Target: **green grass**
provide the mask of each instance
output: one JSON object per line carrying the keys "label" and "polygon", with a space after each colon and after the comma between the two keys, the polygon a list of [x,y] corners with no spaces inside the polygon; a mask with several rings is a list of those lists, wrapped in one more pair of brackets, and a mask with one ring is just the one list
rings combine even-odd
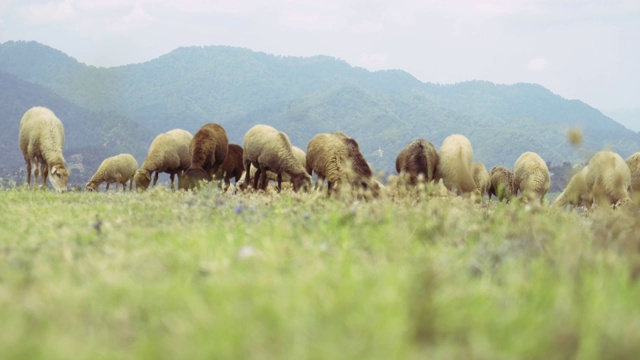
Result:
{"label": "green grass", "polygon": [[595,211],[587,214],[546,208],[531,210],[516,204],[474,203],[460,198],[384,199],[367,202],[329,200],[318,194],[299,194],[232,196],[209,188],[194,194],[155,188],[143,194],[58,192],[6,188],[0,191],[0,357],[7,358],[88,359],[138,358],[197,359],[542,359],[635,359],[640,353],[640,222],[637,210]]}

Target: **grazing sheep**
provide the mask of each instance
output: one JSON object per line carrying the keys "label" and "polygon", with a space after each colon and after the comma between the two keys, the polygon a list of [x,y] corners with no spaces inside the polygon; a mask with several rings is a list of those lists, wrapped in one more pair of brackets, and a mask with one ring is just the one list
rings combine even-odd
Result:
{"label": "grazing sheep", "polygon": [[254,189],[258,189],[258,181],[260,181],[260,185],[259,189],[265,189],[267,184],[267,171],[271,171],[277,174],[277,184],[278,192],[280,192],[282,187],[282,178],[285,173],[289,175],[295,192],[311,183],[311,178],[294,154],[289,138],[284,132],[279,131],[272,127],[267,125],[254,125],[245,135],[243,142],[244,152],[243,154],[246,177],[245,187],[251,182],[251,165],[255,166],[257,170],[253,185]]}
{"label": "grazing sheep", "polygon": [[136,190],[139,192],[146,190],[151,182],[151,174],[155,172],[152,186],[155,186],[160,172],[170,173],[171,189],[174,189],[174,178],[176,173],[180,179],[184,170],[188,169],[191,162],[189,151],[189,146],[193,136],[187,131],[180,129],[175,129],[158,135],[153,141],[149,149],[148,154],[145,160],[134,176],[134,181],[136,184]]}
{"label": "grazing sheep", "polygon": [[133,186],[134,176],[138,168],[138,164],[135,158],[129,154],[120,154],[108,158],[103,161],[97,171],[86,185],[86,190],[91,191],[97,191],[100,185],[104,182],[106,182],[106,191],[109,190],[110,183],[116,182],[116,192],[119,184],[122,184],[123,190],[126,191],[126,184],[129,180],[129,191],[131,191]]}
{"label": "grazing sheep", "polygon": [[236,144],[228,144],[228,151],[224,161],[212,177],[216,180],[224,180],[225,186],[225,191],[230,185],[230,179],[234,178],[234,180],[237,184],[241,178],[244,170],[243,159],[243,150],[241,146]]}
{"label": "grazing sheep", "polygon": [[26,163],[27,181],[27,185],[30,186],[32,167],[32,163],[34,166],[34,186],[38,185],[39,165],[42,176],[42,187],[46,187],[46,180],[51,173],[50,181],[55,190],[61,192],[66,190],[69,175],[62,152],[64,145],[65,137],[63,124],[50,109],[43,107],[33,107],[24,114],[20,122],[19,133],[19,144]]}
{"label": "grazing sheep", "polygon": [[429,182],[433,180],[438,162],[438,154],[432,143],[423,139],[416,139],[409,143],[399,154],[396,159],[396,169],[399,175],[407,177],[407,185],[413,186],[417,185],[420,175],[425,182]]}
{"label": "grazing sheep", "polygon": [[630,170],[631,178],[631,191],[634,193],[640,194],[640,152],[639,152],[632,155],[625,160]]}
{"label": "grazing sheep", "polygon": [[189,147],[189,153],[191,157],[191,163],[188,169],[184,173],[184,181],[181,181],[181,188],[190,189],[196,186],[199,181],[211,181],[213,175],[220,167],[223,163],[227,155],[228,149],[228,140],[225,129],[217,123],[209,123],[204,125],[196,132],[191,141]]}
{"label": "grazing sheep", "polygon": [[589,166],[585,166],[580,171],[573,175],[569,182],[563,191],[553,203],[553,207],[563,207],[569,205],[576,207],[579,206],[583,206],[590,208],[593,202],[593,197],[588,187],[587,188],[586,178]]}
{"label": "grazing sheep", "polygon": [[[294,155],[298,161],[303,167],[306,166],[306,155],[303,150],[295,146],[292,146],[292,150]],[[271,171],[267,171],[267,175],[266,178],[267,182],[272,181],[277,182],[277,174]],[[236,183],[240,187],[244,187],[246,173],[243,171],[239,181]],[[291,177],[286,173],[282,175],[282,183],[291,183]],[[255,178],[255,174],[257,171],[257,167],[252,167],[250,176]],[[263,188],[264,184],[259,183],[257,188]]]}
{"label": "grazing sheep", "polygon": [[508,203],[513,196],[514,196],[516,192],[513,183],[514,179],[513,173],[503,166],[494,166],[489,173],[490,182],[488,192],[489,199],[491,199],[492,194],[496,196],[500,202],[506,198]]}
{"label": "grazing sheep", "polygon": [[521,193],[521,199],[526,203],[532,203],[535,199],[541,204],[543,204],[544,197],[551,185],[550,178],[550,174],[547,166],[545,162],[538,154],[531,152],[524,152],[516,161],[514,167],[514,190],[516,195],[519,190]]}
{"label": "grazing sheep", "polygon": [[607,204],[612,205],[630,200],[628,190],[631,184],[631,175],[630,170],[626,162],[616,153],[609,151],[602,151],[595,154],[589,162],[586,177],[586,185],[597,204]]}
{"label": "grazing sheep", "polygon": [[455,191],[459,194],[476,192],[476,185],[473,178],[471,170],[473,155],[473,150],[470,141],[464,136],[459,134],[455,134],[449,136],[444,140],[439,152],[439,161],[436,170],[436,180],[442,179],[444,184],[448,190]]}
{"label": "grazing sheep", "polygon": [[476,162],[472,164],[472,177],[473,177],[477,192],[482,196],[486,194],[488,195],[488,191],[490,184],[490,178],[485,166],[482,163]]}
{"label": "grazing sheep", "polygon": [[327,133],[318,134],[312,138],[307,147],[306,169],[310,174],[313,170],[317,173],[318,177],[316,184],[317,189],[326,179],[328,183],[328,194],[330,195],[333,188],[349,185],[354,188],[365,190],[372,190],[374,197],[381,190],[373,175],[370,165],[366,161],[360,151],[357,142],[342,132]]}

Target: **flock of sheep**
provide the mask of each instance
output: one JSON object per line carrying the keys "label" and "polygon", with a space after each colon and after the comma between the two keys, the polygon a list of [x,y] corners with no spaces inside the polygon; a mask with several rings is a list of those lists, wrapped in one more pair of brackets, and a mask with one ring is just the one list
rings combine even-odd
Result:
{"label": "flock of sheep", "polygon": [[[328,195],[337,189],[355,190],[363,194],[378,196],[386,188],[375,178],[374,173],[362,154],[356,141],[341,131],[318,134],[309,141],[306,152],[292,145],[286,134],[267,125],[257,125],[248,130],[241,146],[229,143],[224,127],[214,123],[207,123],[193,135],[184,130],[176,129],[158,135],[151,144],[146,159],[140,167],[132,154],[122,154],[105,159],[86,186],[87,191],[96,191],[101,183],[121,185],[125,190],[127,181],[131,192],[134,182],[139,193],[157,182],[159,173],[170,174],[171,188],[175,190],[175,176],[178,175],[178,189],[193,189],[205,182],[216,179],[224,182],[227,189],[234,178],[238,190],[245,191],[249,188],[265,190],[270,180],[276,181],[278,193],[282,188],[282,182],[290,183],[294,191],[309,191],[313,172],[317,174],[316,189],[322,189],[326,179]],[[411,142],[397,155],[396,168],[398,175],[389,179],[386,189],[410,189],[422,184],[434,184],[460,195],[498,197],[499,201],[520,197],[526,203],[541,204],[551,184],[549,171],[544,160],[534,152],[524,152],[515,163],[513,172],[503,166],[495,166],[488,172],[483,164],[473,162],[473,150],[470,141],[464,135],[454,134],[445,139],[438,152],[428,140],[418,139]],[[595,203],[616,204],[628,201],[632,191],[640,191],[640,153],[635,154],[625,161],[615,152],[603,151],[594,155],[587,166],[575,174],[554,204],[558,206],[590,206]],[[20,122],[19,143],[27,166],[27,186],[31,183],[32,165],[35,186],[41,173],[43,187],[48,177],[56,191],[65,191],[69,175],[62,153],[64,142],[64,130],[61,122],[52,111],[44,107],[33,107],[24,114]]]}

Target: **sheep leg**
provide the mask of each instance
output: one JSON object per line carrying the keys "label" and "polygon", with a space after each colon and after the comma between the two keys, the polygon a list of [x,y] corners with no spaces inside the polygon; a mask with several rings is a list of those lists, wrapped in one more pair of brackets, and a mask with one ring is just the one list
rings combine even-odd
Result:
{"label": "sheep leg", "polygon": [[[24,159],[26,160],[27,172],[27,184],[28,188],[30,186],[31,176],[32,167],[31,166],[31,160],[29,159]],[[37,169],[37,164],[36,167]]]}
{"label": "sheep leg", "polygon": [[244,168],[245,166],[245,180],[243,184],[243,188],[246,188],[250,183],[250,179],[251,175],[250,174],[251,162],[249,161],[245,161]]}
{"label": "sheep leg", "polygon": [[277,175],[277,192],[280,193],[281,191],[282,176],[279,172]]}
{"label": "sheep leg", "polygon": [[330,195],[332,191],[332,187],[333,185],[331,181],[328,181],[328,196]]}
{"label": "sheep leg", "polygon": [[[157,182],[159,176],[159,172],[157,170],[154,174],[154,176],[152,186],[155,186]],[[172,190],[173,188],[173,177],[171,178]],[[173,174],[171,175],[173,176]]]}
{"label": "sheep leg", "polygon": [[[262,172],[258,166],[256,173],[255,174],[254,182],[253,186],[254,190],[258,190],[259,188],[259,179],[261,178],[262,174]],[[266,175],[266,172],[265,173]]]}
{"label": "sheep leg", "polygon": [[[41,168],[42,182],[42,186],[43,188],[46,186],[46,182],[48,175],[48,168],[46,164],[45,163],[41,163],[40,168]],[[37,183],[36,184],[37,186]]]}
{"label": "sheep leg", "polygon": [[[175,173],[171,173],[170,176],[171,190],[175,190],[174,185],[174,183]],[[155,185],[158,175],[157,171],[154,180],[154,185]]]}
{"label": "sheep leg", "polygon": [[110,184],[107,180],[106,184],[106,188],[105,191],[108,191],[110,186]]}
{"label": "sheep leg", "polygon": [[267,175],[267,170],[263,170],[260,175],[260,180],[259,185],[262,190],[266,191],[267,186],[269,181],[268,182]]}
{"label": "sheep leg", "polygon": [[133,175],[129,180],[129,190],[131,193],[132,189],[133,183],[134,182]]}
{"label": "sheep leg", "polygon": [[315,186],[315,190],[318,190],[320,188],[324,181],[324,178],[319,175],[318,175]]}

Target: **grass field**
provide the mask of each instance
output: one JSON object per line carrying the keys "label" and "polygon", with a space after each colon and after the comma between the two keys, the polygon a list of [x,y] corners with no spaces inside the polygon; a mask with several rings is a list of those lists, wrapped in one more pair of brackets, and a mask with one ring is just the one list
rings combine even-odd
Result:
{"label": "grass field", "polygon": [[143,194],[113,193],[55,192],[16,188],[0,190],[0,358],[95,359],[140,358],[201,359],[637,359],[640,354],[640,220],[637,210],[623,209],[581,213],[552,209],[532,210],[517,204],[475,203],[459,198],[382,199],[366,202],[332,200],[317,194],[298,194],[233,196],[208,187],[196,194],[155,188]]}

